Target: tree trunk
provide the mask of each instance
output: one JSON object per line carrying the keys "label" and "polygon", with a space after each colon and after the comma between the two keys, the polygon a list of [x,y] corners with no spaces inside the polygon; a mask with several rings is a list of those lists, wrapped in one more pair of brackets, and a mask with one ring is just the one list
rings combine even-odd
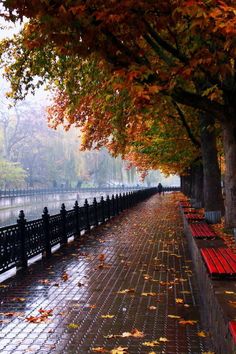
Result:
{"label": "tree trunk", "polygon": [[198,162],[194,164],[191,168],[192,174],[191,172],[192,178],[192,188],[191,193],[192,203],[193,207],[199,208],[203,207],[204,203],[203,184],[203,167],[201,162],[199,160]]}
{"label": "tree trunk", "polygon": [[218,160],[216,143],[215,128],[214,124],[215,124],[214,118],[206,112],[201,112],[199,117],[200,121],[200,126],[202,161],[203,165],[204,183],[204,204],[205,212],[208,213],[216,211],[216,212],[224,214],[224,205],[221,186],[221,175]]}
{"label": "tree trunk", "polygon": [[181,189],[182,193],[189,197],[191,196],[191,179],[189,174],[187,175],[185,175],[181,177],[181,181],[182,181],[181,185]]}
{"label": "tree trunk", "polygon": [[224,149],[225,157],[225,164],[226,168],[225,175],[225,226],[228,228],[236,228],[236,118],[234,118],[222,124],[223,128]]}

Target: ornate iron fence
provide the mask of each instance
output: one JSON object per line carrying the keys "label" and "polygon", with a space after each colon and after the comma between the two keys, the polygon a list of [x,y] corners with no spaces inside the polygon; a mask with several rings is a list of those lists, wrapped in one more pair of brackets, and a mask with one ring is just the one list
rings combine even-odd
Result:
{"label": "ornate iron fence", "polygon": [[118,214],[124,210],[133,206],[139,202],[144,200],[157,192],[157,188],[151,188],[117,195],[110,198],[107,196],[106,200],[102,197],[99,203],[95,197],[91,206],[86,199],[83,207],[79,207],[77,200],[73,209],[67,211],[63,203],[59,214],[50,216],[47,207],[44,208],[41,219],[34,220],[27,222],[23,210],[21,210],[17,222],[17,224],[0,228],[0,274],[15,267],[20,268],[26,268],[28,264],[29,259],[40,254],[50,257],[52,252],[52,247],[58,244],[65,245],[71,236],[78,237],[80,236],[81,231],[90,231],[90,227],[95,227]]}

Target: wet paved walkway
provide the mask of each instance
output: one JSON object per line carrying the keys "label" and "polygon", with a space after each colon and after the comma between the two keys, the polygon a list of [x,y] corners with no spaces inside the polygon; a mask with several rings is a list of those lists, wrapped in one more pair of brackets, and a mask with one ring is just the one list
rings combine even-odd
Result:
{"label": "wet paved walkway", "polygon": [[127,211],[108,223],[92,231],[90,236],[83,237],[81,241],[75,241],[55,254],[50,261],[37,262],[24,274],[19,274],[0,285],[1,306],[0,311],[0,354],[43,353],[78,354],[99,352],[116,354],[161,353],[171,354],[178,353],[203,353],[211,350],[210,336],[204,337],[204,327],[200,322],[197,302],[198,296],[186,242],[183,235],[182,222],[177,206],[177,195],[167,194],[163,196],[155,196]]}

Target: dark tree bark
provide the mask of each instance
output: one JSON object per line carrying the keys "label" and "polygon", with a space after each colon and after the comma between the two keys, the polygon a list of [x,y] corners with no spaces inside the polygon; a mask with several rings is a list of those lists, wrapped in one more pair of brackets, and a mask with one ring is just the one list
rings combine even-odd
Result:
{"label": "dark tree bark", "polygon": [[200,208],[204,206],[204,202],[203,183],[203,168],[202,163],[200,160],[192,165],[191,170],[192,184],[191,193],[192,203],[194,207],[196,207]]}
{"label": "dark tree bark", "polygon": [[226,211],[225,216],[225,226],[228,228],[236,228],[236,115],[233,119],[228,121],[222,124],[223,130],[224,149],[226,170],[225,173],[225,207]]}
{"label": "dark tree bark", "polygon": [[216,144],[215,125],[215,121],[212,115],[204,112],[201,112],[199,117],[200,121],[201,139],[201,145],[202,157],[204,180],[204,207],[206,212],[220,211],[224,214],[224,205],[221,186],[221,175],[218,160],[217,149]]}

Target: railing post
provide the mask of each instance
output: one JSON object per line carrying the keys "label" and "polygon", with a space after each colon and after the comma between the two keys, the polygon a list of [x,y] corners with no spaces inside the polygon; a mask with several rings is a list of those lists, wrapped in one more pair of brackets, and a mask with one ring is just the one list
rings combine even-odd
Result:
{"label": "railing post", "polygon": [[115,199],[116,204],[115,202],[116,206],[116,215],[119,215],[119,198],[117,193]]}
{"label": "railing post", "polygon": [[43,221],[44,234],[45,238],[45,248],[46,258],[52,257],[51,256],[51,248],[50,237],[50,233],[49,222],[50,216],[48,212],[48,208],[46,206],[43,211],[42,217]]}
{"label": "railing post", "polygon": [[121,213],[123,210],[123,197],[121,193],[119,195],[119,207]]}
{"label": "railing post", "polygon": [[89,200],[85,199],[84,210],[85,208],[85,213],[86,227],[86,231],[90,232],[90,227],[89,212],[89,206],[88,201]]}
{"label": "railing post", "polygon": [[79,237],[80,235],[80,215],[78,201],[75,201],[74,209],[75,215],[76,235],[77,236]]}
{"label": "railing post", "polygon": [[109,220],[111,216],[110,209],[110,199],[108,194],[106,199],[107,207],[107,216],[108,220]]}
{"label": "railing post", "polygon": [[60,212],[61,216],[62,224],[62,235],[61,244],[64,245],[62,244],[66,244],[68,243],[66,229],[66,215],[67,211],[66,210],[65,205],[66,204],[62,203]]}
{"label": "railing post", "polygon": [[101,212],[102,220],[101,220],[103,224],[105,221],[105,208],[104,210],[105,205],[103,204],[105,204],[103,196],[101,196],[101,202],[100,200],[101,206]]}
{"label": "railing post", "polygon": [[112,194],[112,199],[111,197],[112,205],[112,216],[115,216],[115,203],[114,194]]}
{"label": "railing post", "polygon": [[23,209],[21,210],[19,214],[19,217],[17,221],[18,226],[19,230],[19,234],[20,252],[20,261],[18,265],[17,264],[17,268],[23,268],[23,269],[27,268],[28,264],[27,263],[27,259],[26,240],[26,227],[25,229],[26,221]]}
{"label": "railing post", "polygon": [[93,202],[94,214],[95,222],[95,226],[98,226],[98,214],[97,205],[97,201],[95,197],[94,198]]}

